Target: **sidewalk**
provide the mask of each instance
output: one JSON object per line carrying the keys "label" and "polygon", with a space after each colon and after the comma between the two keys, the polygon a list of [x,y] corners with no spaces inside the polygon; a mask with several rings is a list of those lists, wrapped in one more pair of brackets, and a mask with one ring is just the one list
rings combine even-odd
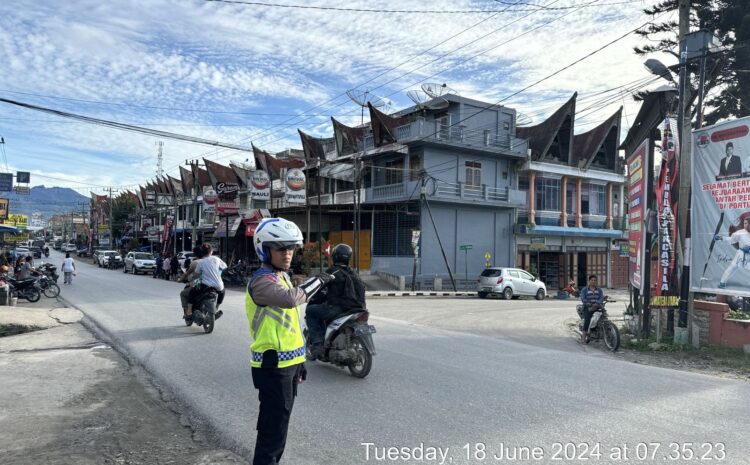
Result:
{"label": "sidewalk", "polygon": [[203,440],[199,431],[192,431],[177,411],[177,407],[161,399],[159,393],[138,370],[130,367],[118,353],[96,339],[80,322],[83,314],[73,309],[49,307],[53,300],[44,299],[36,304],[21,303],[18,307],[0,306],[0,334],[30,330],[34,331],[0,338],[0,461],[4,464],[23,465],[180,464],[223,465],[248,463],[229,451],[213,448]]}

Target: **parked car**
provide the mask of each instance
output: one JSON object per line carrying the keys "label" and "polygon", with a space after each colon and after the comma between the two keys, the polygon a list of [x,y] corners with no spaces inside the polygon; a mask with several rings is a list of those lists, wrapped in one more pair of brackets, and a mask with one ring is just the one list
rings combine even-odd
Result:
{"label": "parked car", "polygon": [[143,252],[129,252],[125,258],[123,272],[126,273],[129,271],[135,275],[141,273],[152,273],[156,267],[155,259],[151,253]]}
{"label": "parked car", "polygon": [[39,247],[30,247],[29,250],[33,257],[34,258],[42,258],[42,249]]}
{"label": "parked car", "polygon": [[186,258],[188,258],[192,261],[194,259],[195,255],[192,251],[182,251],[177,254],[177,256],[180,268],[184,268],[184,263]]}
{"label": "parked car", "polygon": [[86,247],[82,247],[77,250],[77,256],[80,257],[84,257],[88,256],[88,248]]}
{"label": "parked car", "polygon": [[482,271],[478,280],[477,287],[477,293],[480,298],[485,298],[491,295],[499,295],[507,300],[521,296],[533,296],[538,300],[543,300],[546,295],[546,285],[542,282],[524,270],[515,268],[506,268],[492,267]]}
{"label": "parked car", "polygon": [[102,252],[106,250],[99,247],[97,247],[93,249],[92,254],[92,263],[94,264],[98,264],[101,253]]}
{"label": "parked car", "polygon": [[123,264],[123,259],[120,253],[115,250],[102,250],[99,255],[98,264],[99,267],[105,267],[109,266],[109,260],[115,260],[115,267],[119,267]]}
{"label": "parked car", "polygon": [[14,248],[16,257],[21,257],[26,256],[30,254],[30,250],[28,248],[24,247],[16,247],[15,250]]}
{"label": "parked car", "polygon": [[64,244],[62,248],[62,252],[68,252],[75,253],[77,250],[77,246],[74,244],[69,244]]}
{"label": "parked car", "polygon": [[61,239],[57,239],[59,240],[55,240],[53,248],[56,250],[62,250],[63,244],[63,240]]}

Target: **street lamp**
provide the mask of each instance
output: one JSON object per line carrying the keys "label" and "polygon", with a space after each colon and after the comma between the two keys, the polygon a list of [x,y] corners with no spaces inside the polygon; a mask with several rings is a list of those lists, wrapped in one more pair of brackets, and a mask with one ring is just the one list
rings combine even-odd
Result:
{"label": "street lamp", "polygon": [[671,82],[677,84],[670,69],[660,61],[652,58],[645,61],[644,64],[645,68],[653,74],[663,78]]}

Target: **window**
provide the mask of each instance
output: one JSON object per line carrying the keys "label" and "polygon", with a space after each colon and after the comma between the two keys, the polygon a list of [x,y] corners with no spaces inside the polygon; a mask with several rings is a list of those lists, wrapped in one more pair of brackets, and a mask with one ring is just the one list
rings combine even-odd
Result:
{"label": "window", "polygon": [[574,214],[576,211],[576,205],[575,182],[569,180],[566,187],[566,212],[569,214]]}
{"label": "window", "polygon": [[582,214],[599,215],[606,215],[606,191],[604,185],[594,184],[587,184],[582,186],[582,193],[581,206]]}
{"label": "window", "polygon": [[417,155],[410,155],[409,163],[410,177],[410,181],[415,181],[420,179],[421,167],[421,158]]}
{"label": "window", "polygon": [[450,115],[446,114],[435,119],[436,125],[436,134],[438,139],[449,139],[450,133]]}
{"label": "window", "polygon": [[507,122],[503,122],[503,129],[506,130],[510,130],[510,123],[506,121]]}
{"label": "window", "polygon": [[511,276],[509,277],[519,278],[519,274],[518,271],[513,270],[509,270],[508,273]]}
{"label": "window", "polygon": [[534,281],[535,279],[532,275],[524,271],[519,271],[520,277],[527,280]]}
{"label": "window", "polygon": [[491,141],[491,137],[490,139],[491,134],[490,130],[486,129],[485,129],[483,133],[484,138],[483,138],[485,147],[486,146],[489,146]]}
{"label": "window", "polygon": [[542,211],[560,211],[560,179],[540,178],[536,182],[536,209]]}
{"label": "window", "polygon": [[491,269],[487,269],[483,270],[480,276],[485,277],[500,277],[502,274],[502,269],[495,269],[489,268]]}
{"label": "window", "polygon": [[397,159],[385,163],[385,185],[400,184],[403,182],[404,159]]}
{"label": "window", "polygon": [[529,187],[529,183],[528,176],[524,174],[519,176],[518,185],[518,189],[521,191],[528,192]]}
{"label": "window", "polygon": [[481,163],[472,161],[465,162],[466,174],[465,183],[467,187],[481,187]]}

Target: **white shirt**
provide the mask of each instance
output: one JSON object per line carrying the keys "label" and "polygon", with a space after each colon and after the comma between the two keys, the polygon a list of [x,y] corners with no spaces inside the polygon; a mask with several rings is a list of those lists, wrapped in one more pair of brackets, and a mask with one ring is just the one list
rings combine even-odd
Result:
{"label": "white shirt", "polygon": [[201,279],[200,277],[201,283],[207,286],[212,287],[220,291],[224,290],[224,285],[221,276],[222,271],[227,268],[227,264],[217,257],[212,255],[199,260],[197,266],[196,271],[200,273]]}
{"label": "white shirt", "polygon": [[62,265],[62,271],[65,272],[72,272],[75,270],[73,258],[65,258]]}

